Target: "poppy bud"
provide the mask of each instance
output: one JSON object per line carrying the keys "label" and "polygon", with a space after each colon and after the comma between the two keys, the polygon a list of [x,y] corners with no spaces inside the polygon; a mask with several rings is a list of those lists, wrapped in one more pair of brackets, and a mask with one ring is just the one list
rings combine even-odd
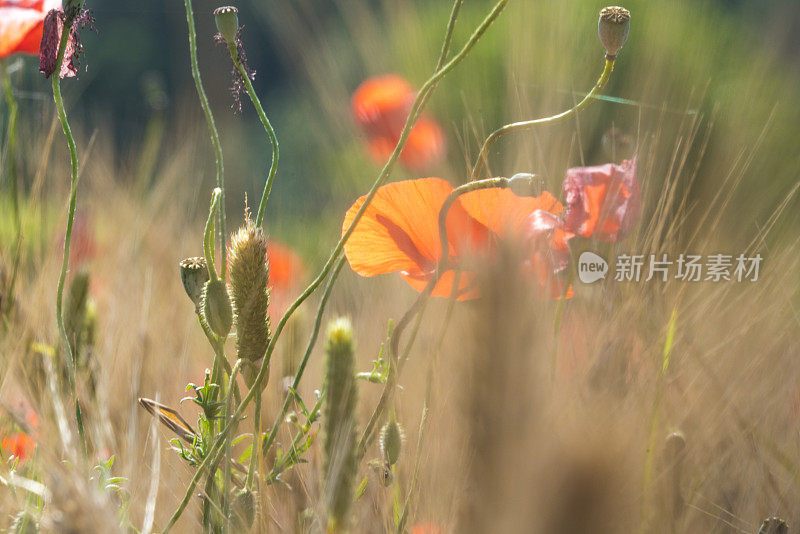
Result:
{"label": "poppy bud", "polygon": [[380,435],[380,449],[383,460],[389,466],[394,465],[398,461],[402,447],[403,433],[401,426],[395,420],[391,420],[383,426]]}
{"label": "poppy bud", "polygon": [[249,490],[245,488],[238,493],[234,499],[233,506],[234,517],[241,525],[248,529],[252,526],[255,518],[255,501],[253,493]]}
{"label": "poppy bud", "polygon": [[232,310],[227,290],[224,282],[220,280],[213,280],[206,283],[204,289],[201,309],[202,311],[202,317],[207,324],[216,335],[223,338],[229,334],[232,324]]}
{"label": "poppy bud", "polygon": [[535,189],[534,191],[536,174],[527,173],[517,173],[508,180],[508,187],[516,196],[523,197],[528,197],[537,196]]}
{"label": "poppy bud", "polygon": [[193,257],[185,259],[180,262],[180,270],[181,278],[185,291],[196,307],[199,310],[201,303],[204,285],[208,282],[209,276],[205,258],[201,257]]}
{"label": "poppy bud", "polygon": [[617,6],[612,6],[601,9],[598,24],[598,34],[601,42],[605,48],[607,53],[607,59],[614,59],[619,51],[625,43],[628,36],[630,24],[630,12],[624,8]]}
{"label": "poppy bud", "polygon": [[215,22],[219,33],[226,42],[230,45],[235,45],[239,27],[238,22],[238,8],[231,6],[223,6],[214,10]]}
{"label": "poppy bud", "polygon": [[327,357],[324,383],[326,394],[323,417],[324,442],[323,447],[324,494],[327,506],[329,531],[346,531],[358,467],[358,459],[356,453],[356,417],[357,387],[355,377],[355,364],[352,325],[347,318],[340,318],[329,323],[326,349]]}

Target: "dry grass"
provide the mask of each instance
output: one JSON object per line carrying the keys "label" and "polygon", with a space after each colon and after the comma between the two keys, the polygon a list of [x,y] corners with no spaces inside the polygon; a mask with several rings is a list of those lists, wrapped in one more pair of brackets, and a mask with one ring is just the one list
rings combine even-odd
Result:
{"label": "dry grass", "polygon": [[[750,52],[766,59],[724,93],[705,74],[700,60],[681,66],[681,46],[716,51],[713,37],[687,44],[679,38],[692,24],[658,29],[659,8],[678,20],[691,8],[673,3],[640,11],[628,61],[623,50],[617,70],[628,72],[608,91],[656,108],[596,103],[578,123],[508,140],[494,156],[495,172],[538,170],[547,189],[557,191],[564,170],[586,158],[608,159],[598,141],[611,124],[621,124],[638,148],[645,214],[632,237],[615,247],[586,242],[585,247],[607,256],[626,250],[641,253],[761,253],[764,261],[758,282],[578,283],[558,333],[552,331],[558,304],[535,299],[509,266],[514,254],[483,270],[485,298],[455,306],[451,322],[445,323],[447,301],[432,301],[400,381],[396,410],[406,436],[393,487],[381,485],[368,461],[380,456],[374,444],[360,465],[358,481],[371,474],[365,493],[354,505],[356,532],[393,532],[395,502],[402,504],[414,476],[419,426],[427,391],[431,399],[420,454],[420,474],[408,526],[433,521],[445,532],[472,533],[605,532],[757,532],[763,519],[777,514],[795,529],[800,523],[800,359],[800,328],[794,163],[781,147],[792,114],[774,105],[793,82],[764,89],[777,76],[763,50]],[[139,396],[177,407],[188,381],[198,383],[214,358],[178,278],[178,261],[201,253],[202,228],[213,169],[202,124],[191,119],[177,129],[196,133],[170,147],[146,193],[132,180],[141,164],[121,165],[113,149],[87,131],[76,132],[85,164],[81,179],[79,212],[90,218],[99,251],[89,264],[98,325],[93,350],[97,390],[81,389],[91,449],[88,466],[80,461],[69,397],[52,393],[58,370],[50,371],[36,344],[58,346],[54,303],[67,168],[60,148],[47,147],[49,124],[32,133],[21,149],[44,169],[44,181],[25,201],[25,245],[13,314],[0,341],[0,396],[9,413],[23,414],[26,406],[38,413],[36,457],[12,475],[5,463],[0,471],[0,526],[7,528],[21,511],[43,508],[40,529],[51,532],[117,532],[122,508],[125,522],[144,532],[164,527],[195,471],[167,447],[171,435],[136,404]],[[435,114],[450,121],[450,159],[436,171],[457,183],[494,121],[547,114],[572,103],[568,88],[587,89],[599,73],[600,48],[567,21],[584,20],[577,4],[551,8],[533,2],[514,6],[454,76],[443,83],[432,104]],[[425,16],[414,2],[387,3],[374,12],[366,3],[341,2],[347,34],[308,31],[316,21],[301,16],[308,3],[282,4],[264,20],[284,33],[288,59],[300,67],[313,89],[300,104],[316,111],[310,124],[322,123],[319,155],[337,193],[323,217],[336,230],[348,202],[363,193],[372,171],[347,116],[349,92],[359,74],[435,63],[437,33],[410,29]],[[396,278],[360,279],[345,267],[324,318],[349,315],[355,328],[358,369],[368,371],[385,335],[388,319],[401,316],[416,295]],[[314,532],[322,511],[320,440],[280,483],[262,488],[254,532]],[[262,421],[270,425],[284,400],[283,378],[301,356],[313,319],[317,297],[300,309],[278,346],[263,404]],[[322,385],[323,342],[318,342],[300,392],[307,402]],[[124,477],[122,494],[102,489],[95,463],[113,454],[113,476]],[[381,386],[360,381],[358,418],[363,426],[379,397]],[[200,500],[195,498],[177,526],[180,532],[201,531]],[[335,37],[356,51],[350,61],[318,51]],[[9,219],[3,219],[0,268],[10,269]],[[391,20],[393,46],[371,55]],[[193,424],[199,411],[188,401],[179,410]],[[228,213],[241,213],[244,199],[229,198]],[[285,426],[277,441],[285,447],[292,437]],[[772,168],[776,183],[764,184],[763,170]],[[409,50],[398,45],[394,32],[410,41]],[[437,30],[447,20],[434,8]],[[239,431],[249,432],[252,408]],[[441,329],[447,328],[441,350],[437,350]],[[324,258],[332,240],[317,255]]]}

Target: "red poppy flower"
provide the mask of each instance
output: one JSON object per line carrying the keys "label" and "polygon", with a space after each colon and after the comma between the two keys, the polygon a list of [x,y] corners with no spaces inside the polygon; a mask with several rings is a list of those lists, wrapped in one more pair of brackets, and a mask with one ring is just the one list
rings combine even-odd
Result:
{"label": "red poppy flower", "polygon": [[0,0],[0,58],[18,53],[33,54],[38,54],[42,36],[43,22],[48,11],[61,7],[61,0]]}
{"label": "red poppy flower", "polygon": [[[368,146],[370,153],[377,162],[386,161],[396,146],[414,100],[416,92],[406,80],[394,73],[371,78],[363,82],[354,93],[352,99],[352,106],[355,119],[368,137]],[[444,136],[440,125],[433,120],[423,116],[417,122],[410,132],[405,146],[400,156],[400,162],[411,170],[420,171],[443,157],[445,146]]]}
{"label": "red poppy flower", "polygon": [[433,523],[423,523],[412,526],[411,534],[442,534],[443,530],[437,525]]}
{"label": "red poppy flower", "polygon": [[3,438],[2,441],[2,447],[5,452],[17,458],[21,461],[24,461],[31,456],[35,447],[35,441],[25,433],[20,432]]}
{"label": "red poppy flower", "polygon": [[[345,245],[345,253],[354,271],[363,276],[398,272],[415,290],[422,291],[431,279],[442,256],[439,234],[438,218],[442,205],[454,187],[439,177],[394,182],[380,188]],[[486,254],[491,252],[496,239],[507,239],[512,236],[523,237],[526,218],[537,209],[559,214],[563,208],[548,192],[539,197],[521,198],[506,190],[486,189],[471,192],[461,196],[448,212],[447,225],[450,263],[457,265],[464,256],[471,253]],[[477,297],[478,293],[474,285],[474,272],[462,271],[457,288],[459,301]],[[432,292],[434,296],[449,297],[455,283],[453,269],[444,273]],[[360,197],[348,211],[343,224],[343,233],[349,227],[356,213],[363,204],[365,197]]]}
{"label": "red poppy flower", "polygon": [[636,178],[636,159],[623,161],[619,166],[611,163],[599,166],[572,168],[568,170],[563,186],[567,207],[565,226],[566,230],[585,237],[595,237],[602,241],[615,242],[629,234],[634,224],[641,215],[641,196],[638,182]]}
{"label": "red poppy flower", "polygon": [[282,314],[291,297],[294,290],[302,281],[305,275],[305,267],[301,258],[287,246],[275,241],[270,241],[267,250],[267,257],[269,261],[269,285],[271,289],[270,298],[271,296],[270,310]]}

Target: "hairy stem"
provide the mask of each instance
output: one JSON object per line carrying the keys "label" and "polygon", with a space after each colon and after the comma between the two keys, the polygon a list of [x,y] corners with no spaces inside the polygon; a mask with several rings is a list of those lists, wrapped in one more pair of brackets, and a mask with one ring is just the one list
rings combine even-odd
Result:
{"label": "hairy stem", "polygon": [[69,387],[74,400],[75,415],[82,447],[83,457],[87,457],[87,445],[80,404],[78,397],[76,383],[75,356],[64,324],[63,313],[63,295],[69,261],[71,240],[77,201],[77,188],[79,176],[76,144],[74,140],[64,107],[60,84],[61,80],[60,73],[68,40],[74,21],[74,17],[67,17],[64,24],[58,50],[57,58],[52,78],[52,88],[54,101],[62,128],[68,144],[71,165],[70,192],[67,225],[65,235],[61,269],[57,286],[56,305],[56,314],[57,324],[64,344],[65,358],[68,367]]}
{"label": "hairy stem", "polygon": [[235,66],[244,84],[248,95],[269,138],[272,149],[272,160],[268,175],[259,205],[255,223],[258,228],[262,225],[265,212],[266,203],[269,197],[277,170],[279,155],[279,146],[277,137],[273,128],[253,87],[249,74],[241,61],[235,44],[229,44],[228,49]]}
{"label": "hairy stem", "polygon": [[218,218],[218,234],[221,258],[221,277],[225,280],[227,265],[226,234],[226,219],[224,189],[224,169],[223,156],[219,136],[211,109],[203,86],[198,64],[195,24],[191,0],[184,0],[188,29],[191,71],[195,86],[206,120],[215,154],[217,187],[222,191],[222,196]]}

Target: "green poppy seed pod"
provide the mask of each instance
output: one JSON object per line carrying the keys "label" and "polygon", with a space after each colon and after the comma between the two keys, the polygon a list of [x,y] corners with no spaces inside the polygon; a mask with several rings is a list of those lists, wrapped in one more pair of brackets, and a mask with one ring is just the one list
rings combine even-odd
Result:
{"label": "green poppy seed pod", "polygon": [[324,500],[328,514],[329,531],[347,531],[350,506],[353,500],[358,464],[356,449],[356,413],[357,393],[355,375],[355,364],[352,325],[347,318],[340,318],[330,322],[327,333],[325,379],[324,377],[325,403],[323,410],[323,421],[324,441],[323,446]]}
{"label": "green poppy seed pod", "polygon": [[180,262],[180,271],[182,283],[187,294],[194,304],[197,310],[200,309],[204,285],[209,281],[209,276],[205,258],[201,257],[193,257],[185,259]]}
{"label": "green poppy seed pod", "polygon": [[384,461],[387,465],[391,466],[397,463],[401,452],[403,439],[403,432],[401,427],[395,420],[390,420],[381,429],[379,441],[381,454]]}
{"label": "green poppy seed pod", "polygon": [[601,42],[606,50],[608,59],[614,59],[627,40],[630,27],[630,13],[627,9],[617,6],[612,6],[601,9],[598,24],[598,34]]}
{"label": "green poppy seed pod", "polygon": [[245,529],[249,529],[253,524],[255,517],[255,499],[253,493],[249,490],[244,488],[236,494],[233,504],[233,511],[236,521]]}
{"label": "green poppy seed pod", "polygon": [[[261,229],[255,226],[246,214],[245,223],[232,237],[229,253],[231,297],[236,324],[237,335],[236,342],[238,358],[251,362],[260,361],[265,355],[270,338],[268,310],[269,302],[269,271],[267,259],[267,242]],[[252,371],[252,366],[244,366],[243,371],[246,379],[248,370]]]}
{"label": "green poppy seed pod", "polygon": [[238,8],[231,6],[223,6],[214,10],[215,21],[218,31],[225,41],[230,44],[235,43],[239,28],[238,19]]}
{"label": "green poppy seed pod", "polygon": [[535,181],[536,175],[528,173],[517,173],[508,180],[508,187],[516,196],[523,197],[529,197],[536,196],[535,185]]}
{"label": "green poppy seed pod", "polygon": [[201,312],[202,318],[216,335],[223,338],[229,334],[232,324],[232,310],[227,290],[224,282],[220,280],[211,280],[205,284],[202,300]]}

